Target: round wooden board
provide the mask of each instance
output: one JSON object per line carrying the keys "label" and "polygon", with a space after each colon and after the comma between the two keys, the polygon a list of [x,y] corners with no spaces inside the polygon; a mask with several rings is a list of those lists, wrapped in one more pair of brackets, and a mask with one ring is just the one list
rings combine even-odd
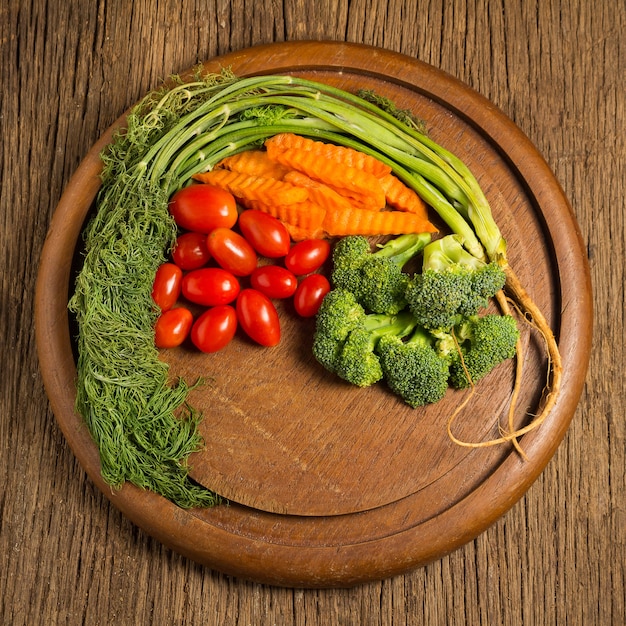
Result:
{"label": "round wooden board", "polygon": [[[77,458],[99,488],[131,520],[171,548],[219,571],[270,584],[309,587],[348,586],[405,572],[438,558],[472,539],[508,510],[525,492],[550,459],[567,430],[584,383],[591,338],[591,307],[589,275],[581,239],[570,207],[550,169],[523,133],[487,100],[443,72],[403,55],[361,45],[326,42],[298,42],[256,47],[207,61],[206,71],[229,67],[240,76],[263,73],[295,73],[350,90],[371,88],[425,119],[431,137],[460,156],[478,176],[508,243],[511,263],[551,324],[559,341],[564,366],[563,389],[556,407],[543,425],[521,438],[527,461],[507,446],[472,449],[452,444],[446,433],[447,418],[464,393],[450,391],[444,401],[426,409],[411,410],[380,385],[364,390],[352,388],[324,372],[310,355],[312,322],[297,320],[287,304],[280,310],[285,335],[279,346],[268,351],[239,336],[224,352],[208,356],[183,347],[164,354],[173,374],[192,380],[201,374],[213,377],[213,383],[194,391],[190,401],[205,414],[201,427],[207,447],[192,456],[192,478],[229,499],[231,505],[205,510],[183,510],[156,495],[128,485],[115,492],[100,477],[98,451],[74,407],[76,371],[67,309],[75,250],[99,185],[100,152],[126,117],[122,116],[93,147],[71,180],[54,215],[42,255],[36,294],[36,332],[42,374],[54,414]],[[498,422],[505,414],[512,381],[512,364],[504,364],[485,379],[457,421],[454,434],[466,440],[479,441],[497,436]],[[517,425],[525,424],[540,402],[546,367],[539,339],[523,327],[527,360]]]}

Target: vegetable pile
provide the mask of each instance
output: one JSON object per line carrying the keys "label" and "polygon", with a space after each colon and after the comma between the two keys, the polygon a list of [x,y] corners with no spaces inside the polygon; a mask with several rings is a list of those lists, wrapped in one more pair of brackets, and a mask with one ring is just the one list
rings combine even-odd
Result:
{"label": "vegetable pile", "polygon": [[[519,332],[513,316],[491,313],[479,315],[505,283],[505,273],[497,263],[484,263],[467,254],[453,234],[431,242],[429,234],[402,235],[383,245],[375,252],[371,252],[368,240],[362,236],[350,236],[339,241],[333,252],[332,290],[324,299],[317,316],[313,347],[314,355],[325,368],[351,383],[365,388],[384,378],[390,388],[413,407],[437,402],[443,397],[450,384],[457,389],[471,387],[503,361],[514,357],[519,340]],[[421,272],[411,274],[403,272],[403,266],[422,251],[423,265]]]}
{"label": "vegetable pile", "polygon": [[[415,406],[436,400],[440,387],[428,381],[432,395],[412,397],[416,384],[405,374],[408,364],[420,360],[429,379],[470,385],[492,366],[481,347],[496,343],[502,348],[495,359],[506,358],[518,330],[509,322],[492,324],[496,318],[511,319],[509,300],[545,339],[549,366],[548,389],[542,406],[529,424],[515,432],[512,419],[520,375],[512,392],[508,430],[492,441],[465,443],[448,434],[461,445],[480,446],[511,442],[522,452],[516,439],[541,423],[549,414],[559,394],[562,367],[558,346],[547,321],[522,286],[507,259],[507,246],[477,180],[458,158],[431,140],[415,120],[375,93],[355,94],[294,76],[236,77],[226,71],[181,82],[148,95],[127,117],[127,126],[103,153],[102,186],[97,199],[97,211],[86,228],[84,261],[69,306],[78,323],[77,406],[100,450],[103,478],[116,488],[127,481],[160,494],[182,507],[210,506],[221,501],[217,495],[189,480],[188,456],[202,445],[196,426],[200,417],[186,402],[190,387],[183,379],[172,385],[155,341],[160,342],[155,327],[162,312],[153,297],[165,296],[165,310],[177,311],[167,287],[155,289],[157,270],[180,284],[187,297],[194,291],[190,275],[204,267],[211,232],[226,250],[232,225],[198,226],[170,213],[170,199],[181,190],[207,187],[190,181],[219,182],[246,207],[282,220],[294,241],[345,235],[333,252],[332,286],[317,315],[315,356],[338,373],[368,382],[377,364],[390,387]],[[313,149],[281,145],[282,139],[296,136],[356,151],[383,164],[388,172],[361,176],[345,155],[340,177]],[[345,333],[325,311],[335,303],[354,324],[349,340],[322,345],[320,334],[326,316],[330,332]],[[262,150],[279,173],[237,173],[234,161]],[[362,236],[373,234],[401,235],[396,242],[365,259]],[[418,248],[423,255],[423,269],[415,275],[403,275],[402,266]],[[435,229],[425,216],[425,204],[450,232],[438,240],[429,241]],[[476,313],[493,294],[504,315],[488,316]],[[367,290],[361,286],[368,280],[382,280],[385,289]],[[403,197],[394,207],[391,195],[399,182]],[[274,189],[269,203],[261,194],[262,187]],[[340,262],[338,248],[357,260]],[[279,192],[297,193],[301,195],[277,201]],[[517,340],[518,375],[523,357]],[[357,365],[353,354],[369,354]],[[186,263],[201,263],[197,268],[181,269]],[[246,199],[244,190],[256,189],[255,195]],[[411,226],[399,227],[401,220],[414,220]],[[169,261],[187,276],[165,266]],[[364,200],[375,200],[370,207],[361,206]],[[265,275],[260,281],[281,282]],[[385,192],[387,175],[393,178]]]}

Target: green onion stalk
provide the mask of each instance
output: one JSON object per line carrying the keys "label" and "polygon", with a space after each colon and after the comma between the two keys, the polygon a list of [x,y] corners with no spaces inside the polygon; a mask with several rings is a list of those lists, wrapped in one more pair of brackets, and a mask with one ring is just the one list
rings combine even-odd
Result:
{"label": "green onion stalk", "polygon": [[[358,149],[390,165],[394,173],[426,201],[474,257],[496,261],[507,271],[507,287],[523,313],[531,316],[547,340],[553,376],[548,412],[556,399],[560,377],[560,355],[550,328],[508,265],[505,243],[478,182],[458,158],[429,138],[406,112],[398,112],[390,102],[370,92],[356,94],[295,76],[260,76],[239,78],[226,70],[218,74],[200,75],[186,83],[174,76],[171,85],[147,95],[128,115],[126,125],[102,154],[102,181],[95,212],[84,232],[84,259],[69,306],[78,323],[77,406],[100,450],[102,478],[117,488],[127,481],[160,494],[181,507],[211,506],[222,501],[218,495],[190,480],[188,457],[204,445],[198,431],[199,414],[186,402],[191,386],[184,380],[170,382],[168,369],[154,345],[154,325],[159,313],[151,299],[151,287],[157,267],[165,261],[176,239],[176,226],[168,210],[168,197],[189,182],[194,174],[210,170],[226,156],[261,145],[267,138],[286,131]],[[525,429],[504,435],[500,441],[514,441]],[[533,422],[544,419],[545,410]],[[503,295],[498,301],[508,307]]]}

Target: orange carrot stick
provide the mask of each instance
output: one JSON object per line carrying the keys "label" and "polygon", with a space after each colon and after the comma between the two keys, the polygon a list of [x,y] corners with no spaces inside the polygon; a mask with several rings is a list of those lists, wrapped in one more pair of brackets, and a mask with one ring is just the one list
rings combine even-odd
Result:
{"label": "orange carrot stick", "polygon": [[326,237],[326,233],[321,227],[310,230],[295,226],[287,222],[283,222],[283,223],[289,234],[292,241],[296,242],[299,241],[313,239],[322,239]]}
{"label": "orange carrot stick", "polygon": [[246,150],[225,158],[221,162],[217,164],[216,168],[222,168],[250,175],[282,180],[284,175],[290,170],[270,159],[266,151],[258,149],[252,149]]}
{"label": "orange carrot stick", "polygon": [[375,158],[360,151],[351,148],[315,140],[291,133],[282,133],[266,140],[265,145],[270,154],[277,148],[282,150],[291,149],[310,151],[321,156],[338,162],[344,165],[365,171],[377,177],[384,176],[392,171],[389,166]]}
{"label": "orange carrot stick", "polygon": [[386,201],[388,205],[398,210],[411,212],[427,218],[427,209],[426,204],[420,196],[412,189],[407,186],[398,178],[392,174],[389,174],[380,178],[381,185],[385,192]]}
{"label": "orange carrot stick", "polygon": [[409,233],[436,232],[436,228],[433,224],[417,215],[411,213],[399,211],[370,211],[358,209],[348,209],[350,210],[327,211],[323,224],[323,228],[329,236],[366,235],[397,235]]}
{"label": "orange carrot stick", "polygon": [[371,196],[376,205],[382,208],[385,204],[385,194],[378,178],[367,172],[318,155],[313,152],[294,149],[268,151],[270,158],[290,168],[301,172],[318,181],[338,189],[344,189],[350,192]]}
{"label": "orange carrot stick", "polygon": [[284,205],[267,202],[251,200],[243,200],[242,203],[246,208],[255,209],[265,212],[297,229],[304,231],[322,233],[322,225],[326,214],[325,210],[309,200]]}
{"label": "orange carrot stick", "polygon": [[327,185],[331,189],[348,200],[352,207],[364,210],[379,211],[386,207],[380,204],[380,198],[365,194],[354,192],[344,189]]}
{"label": "orange carrot stick", "polygon": [[195,180],[213,185],[229,191],[232,195],[239,199],[259,200],[264,202],[284,205],[302,202],[308,198],[308,191],[302,187],[297,187],[289,183],[274,179],[248,175],[224,169],[215,169],[208,172],[192,175]]}
{"label": "orange carrot stick", "polygon": [[285,175],[283,180],[297,186],[303,187],[307,189],[309,193],[309,198],[314,202],[325,209],[346,208],[353,206],[351,202],[347,197],[342,195],[332,188],[325,184],[315,180],[304,174],[295,170],[291,170]]}

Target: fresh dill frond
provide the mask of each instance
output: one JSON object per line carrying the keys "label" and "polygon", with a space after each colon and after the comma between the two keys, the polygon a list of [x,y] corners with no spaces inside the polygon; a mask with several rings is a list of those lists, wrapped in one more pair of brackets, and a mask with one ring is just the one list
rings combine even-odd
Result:
{"label": "fresh dill frond", "polygon": [[391,99],[384,97],[372,90],[365,89],[357,90],[357,96],[375,105],[382,110],[388,113],[407,126],[413,128],[421,133],[426,134],[427,130],[425,121],[415,116],[411,110],[407,109],[399,109]]}
{"label": "fresh dill frond", "polygon": [[285,120],[295,119],[299,115],[297,111],[280,105],[272,105],[268,106],[262,106],[252,107],[244,110],[239,116],[241,120],[254,120],[260,125],[265,126],[269,126],[280,123]]}
{"label": "fresh dill frond", "polygon": [[187,459],[191,453],[201,448],[202,441],[197,428],[200,415],[185,405],[190,386],[183,380],[172,386],[168,381],[168,367],[160,358],[154,343],[153,327],[158,314],[151,299],[151,286],[157,269],[176,238],[176,227],[167,209],[167,197],[161,189],[147,186],[146,181],[119,177],[111,188],[102,187],[99,209],[85,231],[85,257],[69,306],[79,324],[76,404],[100,450],[102,477],[115,488],[128,481],[143,489],[153,490],[182,507],[210,506],[220,502],[219,496],[189,481]]}

